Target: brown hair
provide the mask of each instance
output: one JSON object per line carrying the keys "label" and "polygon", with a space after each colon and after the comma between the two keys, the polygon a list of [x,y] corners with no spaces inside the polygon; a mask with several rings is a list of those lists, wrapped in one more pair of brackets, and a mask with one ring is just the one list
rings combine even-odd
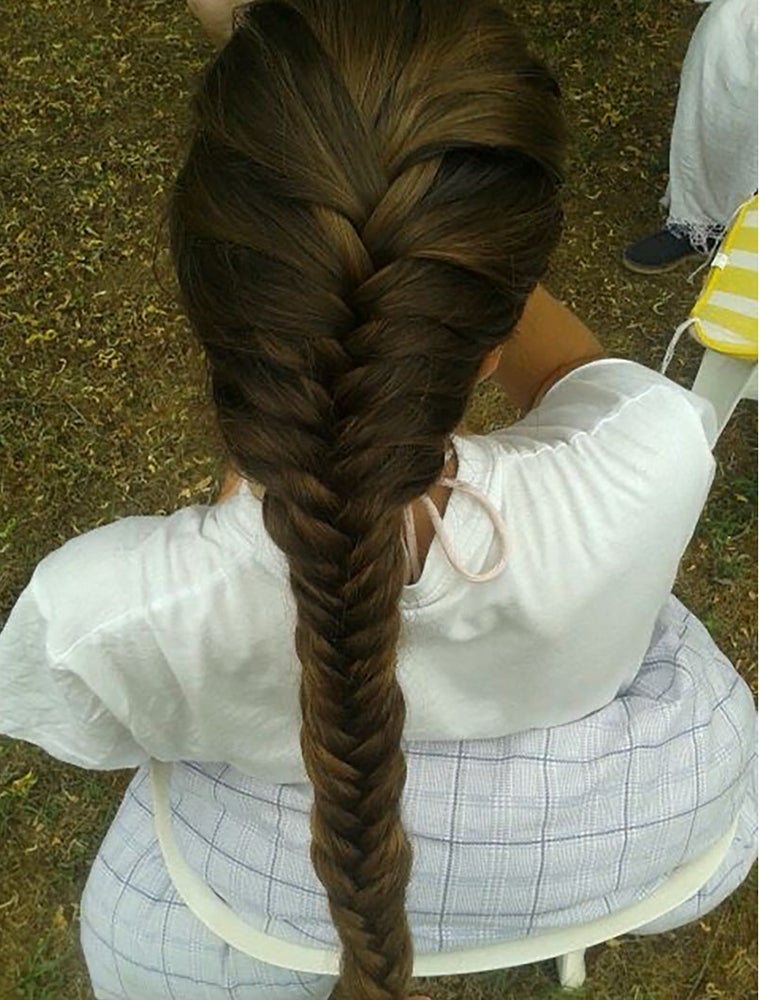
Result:
{"label": "brown hair", "polygon": [[298,615],[294,641],[301,665],[302,754],[314,791],[311,855],[343,947],[338,995],[355,1000],[402,1000],[409,992],[413,954],[404,903],[412,853],[399,816],[406,769],[401,747],[406,707],[395,673],[405,559],[402,544],[403,509],[437,482],[449,439],[461,420],[484,357],[512,331],[559,235],[563,130],[556,83],[527,52],[520,35],[496,0],[263,0],[238,11],[236,31],[205,74],[195,99],[196,129],[172,194],[170,217],[172,249],[184,307],[205,351],[218,424],[231,461],[243,477],[264,486],[263,524],[287,558]]}

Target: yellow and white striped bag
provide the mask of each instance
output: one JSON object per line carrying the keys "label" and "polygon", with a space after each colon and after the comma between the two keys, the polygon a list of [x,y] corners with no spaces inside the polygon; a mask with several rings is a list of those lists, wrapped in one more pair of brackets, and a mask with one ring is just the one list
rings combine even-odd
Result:
{"label": "yellow and white striped bag", "polygon": [[738,208],[727,232],[710,263],[710,269],[702,290],[687,320],[677,328],[666,353],[661,370],[666,371],[682,333],[688,329],[693,338],[712,351],[756,362],[758,354],[758,194]]}

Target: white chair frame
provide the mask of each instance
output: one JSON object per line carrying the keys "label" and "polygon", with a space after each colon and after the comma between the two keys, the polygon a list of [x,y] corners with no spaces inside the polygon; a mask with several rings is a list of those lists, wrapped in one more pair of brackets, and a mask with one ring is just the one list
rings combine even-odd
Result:
{"label": "white chair frame", "polygon": [[716,410],[717,422],[716,439],[709,444],[714,447],[738,403],[743,399],[758,400],[757,361],[735,357],[706,348],[692,388],[695,393],[711,401]]}
{"label": "white chair frame", "polygon": [[[585,981],[585,951],[595,945],[633,930],[668,913],[695,894],[717,870],[729,850],[736,828],[736,820],[721,838],[701,855],[676,868],[665,881],[639,902],[625,909],[578,926],[544,932],[514,941],[436,953],[415,954],[413,971],[414,977],[434,977],[497,970],[555,959],[561,985],[566,988],[579,988]],[[180,853],[173,835],[168,792],[172,764],[155,760],[151,762],[151,787],[157,836],[166,866],[181,899],[201,922],[237,950],[275,966],[302,972],[338,976],[340,955],[338,951],[304,946],[262,933],[239,918],[190,867]]]}

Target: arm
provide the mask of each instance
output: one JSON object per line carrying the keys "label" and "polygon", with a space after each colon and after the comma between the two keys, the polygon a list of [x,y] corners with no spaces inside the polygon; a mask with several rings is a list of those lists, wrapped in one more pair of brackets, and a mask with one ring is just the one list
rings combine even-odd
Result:
{"label": "arm", "polygon": [[595,335],[565,306],[551,295],[542,285],[538,285],[527,301],[523,314],[515,329],[504,345],[498,366],[491,377],[513,403],[524,411],[536,405],[554,382],[570,371],[588,362],[605,356],[605,351]]}

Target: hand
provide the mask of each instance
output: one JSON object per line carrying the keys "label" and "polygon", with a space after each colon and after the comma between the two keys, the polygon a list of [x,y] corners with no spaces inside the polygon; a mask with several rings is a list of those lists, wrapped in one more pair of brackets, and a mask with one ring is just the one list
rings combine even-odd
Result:
{"label": "hand", "polygon": [[236,7],[244,5],[240,0],[187,0],[187,6],[190,12],[198,19],[207,35],[217,48],[222,48],[232,35],[233,25],[233,12]]}

